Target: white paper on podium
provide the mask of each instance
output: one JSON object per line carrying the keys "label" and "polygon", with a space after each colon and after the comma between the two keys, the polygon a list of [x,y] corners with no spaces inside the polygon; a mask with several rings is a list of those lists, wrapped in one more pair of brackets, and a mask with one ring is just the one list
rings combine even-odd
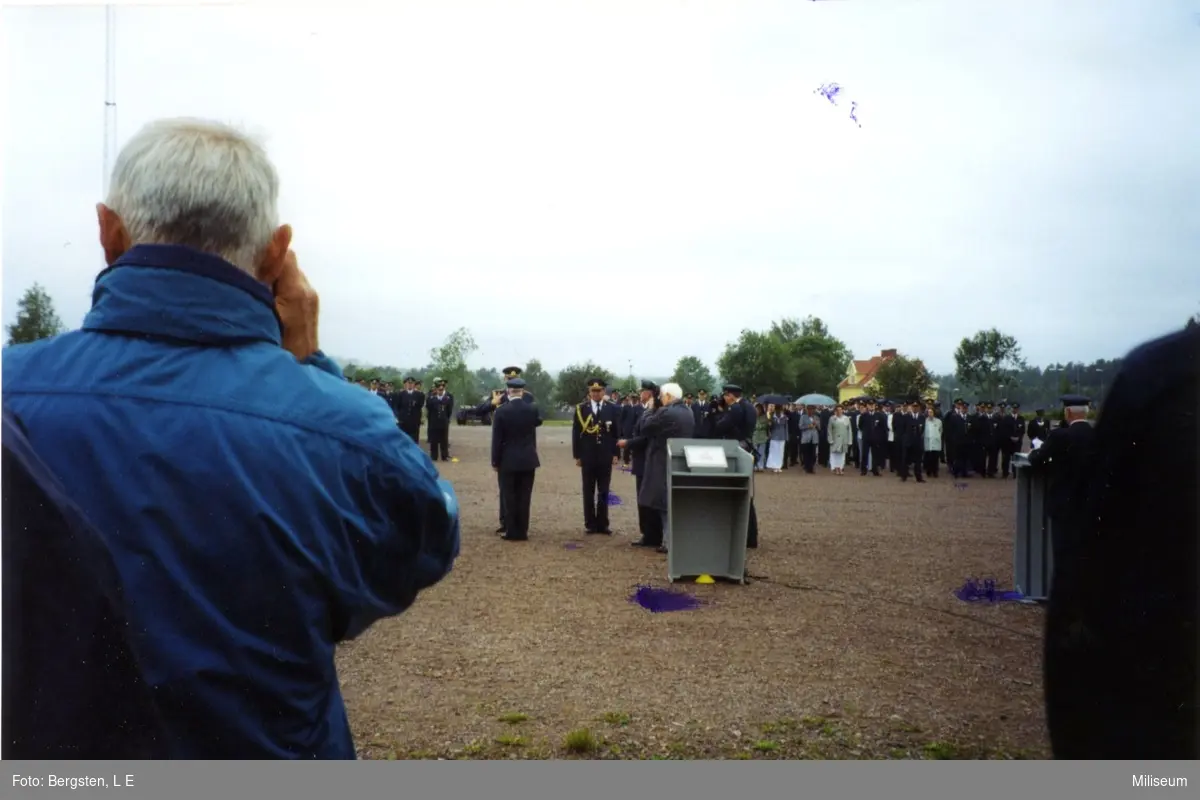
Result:
{"label": "white paper on podium", "polygon": [[685,446],[684,450],[685,460],[689,469],[700,468],[725,468],[727,465],[725,453],[723,447],[703,446]]}
{"label": "white paper on podium", "polygon": [[1042,444],[1042,440],[1039,438],[1034,438],[1031,442],[1031,450],[1035,450],[1039,449]]}

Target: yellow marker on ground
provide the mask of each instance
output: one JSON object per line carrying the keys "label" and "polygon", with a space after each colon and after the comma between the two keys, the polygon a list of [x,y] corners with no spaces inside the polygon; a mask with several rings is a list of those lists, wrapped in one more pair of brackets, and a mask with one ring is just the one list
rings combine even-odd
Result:
{"label": "yellow marker on ground", "polygon": [[711,576],[706,574],[702,574],[696,578],[695,583],[700,584],[714,584],[715,582]]}
{"label": "yellow marker on ground", "polygon": [[458,463],[459,461],[459,459],[455,457],[453,458],[451,458],[451,463]]}

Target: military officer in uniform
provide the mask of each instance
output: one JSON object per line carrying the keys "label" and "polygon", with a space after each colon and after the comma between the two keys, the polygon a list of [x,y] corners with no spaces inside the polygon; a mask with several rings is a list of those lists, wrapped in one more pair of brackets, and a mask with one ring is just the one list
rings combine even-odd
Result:
{"label": "military officer in uniform", "polygon": [[493,418],[491,458],[493,468],[499,476],[501,494],[508,517],[508,524],[501,537],[508,541],[524,541],[528,539],[532,493],[536,471],[540,466],[537,450],[536,429],[542,425],[541,412],[532,401],[524,401],[525,381],[517,376],[506,381],[508,402],[498,404]]}
{"label": "military officer in uniform", "polygon": [[[506,391],[498,394],[480,404],[476,409],[479,414],[490,413],[494,414],[501,407],[510,402],[511,393]],[[499,523],[496,533],[504,534],[506,530],[505,498],[501,481],[498,474],[499,504],[499,511],[498,515]],[[507,366],[502,371],[506,382],[520,378],[523,372],[522,368],[515,366]],[[516,400],[529,404],[536,404],[536,399],[533,394],[523,388]]]}
{"label": "military officer in uniform", "polygon": [[448,444],[448,437],[451,419],[453,419],[454,397],[446,391],[447,381],[441,378],[435,378],[433,392],[426,400],[427,424],[427,437],[430,448],[430,456],[433,461],[449,461]]}
{"label": "military officer in uniform", "polygon": [[[1051,605],[1044,643],[1045,679],[1049,727],[1053,730],[1061,723],[1055,713],[1082,713],[1084,705],[1095,705],[1103,699],[1089,694],[1085,698],[1066,686],[1070,682],[1086,680],[1087,673],[1098,665],[1061,655],[1079,643],[1085,631],[1071,631],[1070,621],[1076,617],[1076,608],[1058,596],[1061,588],[1078,585],[1080,558],[1094,542],[1088,531],[1095,525],[1088,508],[1098,452],[1095,430],[1087,420],[1089,398],[1079,395],[1063,395],[1062,400],[1067,427],[1052,431],[1041,446],[1029,454],[1030,466],[1046,475],[1046,510],[1052,524],[1051,541],[1054,569],[1051,590]],[[1114,587],[1103,587],[1101,591],[1120,591]]]}
{"label": "military officer in uniform", "polygon": [[[721,408],[712,425],[712,438],[738,441],[742,448],[749,452],[753,452],[752,439],[758,416],[753,404],[744,400],[742,388],[735,384],[726,384],[722,388]],[[752,491],[749,523],[747,535],[747,548],[758,548],[758,520]]]}
{"label": "military officer in uniform", "polygon": [[1020,415],[1020,404],[1014,402],[1007,413],[1001,419],[1002,469],[1004,480],[1015,476],[1015,469],[1013,465],[1013,455],[1021,452],[1026,429],[1024,420]]}
{"label": "military officer in uniform", "polygon": [[419,444],[419,436],[422,414],[425,404],[425,398],[424,394],[416,390],[416,381],[411,375],[403,380],[403,390],[393,395],[391,399],[392,406],[399,426],[413,441]]}
{"label": "military officer in uniform", "polygon": [[1197,760],[1200,756],[1200,703],[1197,696],[1200,622],[1197,572],[1199,535],[1197,493],[1200,393],[1200,326],[1192,326],[1136,347],[1125,359],[1103,403],[1095,434],[1097,460],[1085,530],[1077,551],[1056,562],[1047,617],[1045,667],[1046,707],[1050,740],[1055,759]]}
{"label": "military officer in uniform", "polygon": [[1042,407],[1035,409],[1035,418],[1028,422],[1026,432],[1031,442],[1035,439],[1040,440],[1044,442],[1050,432],[1049,420],[1044,417],[1045,410]]}
{"label": "military officer in uniform", "polygon": [[608,517],[608,501],[613,467],[618,461],[618,442],[621,438],[621,422],[619,408],[606,400],[604,380],[590,377],[587,382],[589,397],[576,406],[572,427],[572,448],[577,467],[581,468],[585,529],[588,534],[612,534]]}

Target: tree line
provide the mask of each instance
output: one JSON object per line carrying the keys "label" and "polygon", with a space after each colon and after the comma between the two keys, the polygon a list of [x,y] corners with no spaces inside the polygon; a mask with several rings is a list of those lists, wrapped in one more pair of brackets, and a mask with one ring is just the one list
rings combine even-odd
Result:
{"label": "tree line", "polygon": [[[771,323],[765,330],[742,330],[736,339],[728,343],[716,361],[714,373],[697,355],[681,355],[671,376],[620,376],[589,360],[572,364],[552,374],[535,358],[522,365],[527,388],[541,401],[557,405],[575,404],[586,394],[586,379],[597,376],[622,393],[636,392],[642,378],[679,383],[685,392],[715,392],[726,382],[736,383],[750,394],[778,393],[792,396],[815,392],[838,398],[838,384],[848,376],[853,355],[843,341],[834,337],[820,317],[810,316],[803,319],[787,318]],[[954,352],[955,372],[943,375],[932,374],[917,355],[901,352],[880,367],[865,392],[875,396],[896,398],[932,394],[935,385],[938,399],[946,406],[959,395],[970,402],[979,400],[1019,402],[1025,410],[1040,405],[1053,412],[1060,394],[1074,392],[1089,395],[1098,403],[1120,369],[1121,359],[1058,363],[1042,367],[1028,365],[1015,338],[993,327],[962,339]],[[461,327],[430,351],[426,364],[405,368],[347,361],[343,373],[351,380],[374,378],[399,384],[408,374],[423,380],[427,387],[435,377],[445,378],[450,392],[463,402],[476,402],[503,385],[501,366],[471,370],[466,362],[480,348],[469,330]],[[46,290],[35,282],[19,299],[17,321],[7,326],[8,344],[27,343],[59,334],[65,329]],[[1187,319],[1187,328],[1200,324],[1200,313]]]}

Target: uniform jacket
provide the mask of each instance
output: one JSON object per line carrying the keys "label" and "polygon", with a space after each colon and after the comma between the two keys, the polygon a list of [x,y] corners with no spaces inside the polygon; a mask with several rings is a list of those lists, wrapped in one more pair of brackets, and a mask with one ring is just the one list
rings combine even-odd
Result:
{"label": "uniform jacket", "polygon": [[641,433],[648,441],[642,486],[638,496],[638,504],[665,512],[668,506],[667,489],[667,440],[674,438],[691,438],[694,428],[694,416],[681,402],[677,402],[649,414],[643,419]]}
{"label": "uniform jacket", "polygon": [[391,396],[391,406],[398,422],[403,425],[415,425],[420,423],[426,399],[424,393],[415,390],[410,391],[402,389]]}
{"label": "uniform jacket", "polygon": [[453,492],[379,399],[345,380],[336,364],[319,353],[301,364],[281,346],[280,325],[269,288],[220,259],[182,246],[141,245],[133,248],[96,279],[92,307],[79,331],[3,350],[3,403],[23,420],[31,443],[102,538],[123,583],[134,651],[164,717],[171,759],[353,759],[355,751],[334,665],[335,645],[359,634],[377,619],[399,613],[448,572],[459,550],[459,532]]}
{"label": "uniform jacket", "polygon": [[492,426],[491,465],[501,471],[522,472],[534,471],[541,466],[537,451],[537,428],[542,425],[541,412],[535,404],[510,402],[500,405],[493,416]]}
{"label": "uniform jacket", "polygon": [[602,400],[598,405],[598,413],[593,413],[590,399],[575,406],[572,427],[572,453],[575,460],[583,460],[593,463],[609,462],[619,454],[616,443],[620,437],[621,420],[619,407],[606,400]]}
{"label": "uniform jacket", "polygon": [[448,392],[442,396],[432,392],[426,399],[426,423],[428,428],[435,429],[448,428],[453,417],[454,401],[453,395]]}

